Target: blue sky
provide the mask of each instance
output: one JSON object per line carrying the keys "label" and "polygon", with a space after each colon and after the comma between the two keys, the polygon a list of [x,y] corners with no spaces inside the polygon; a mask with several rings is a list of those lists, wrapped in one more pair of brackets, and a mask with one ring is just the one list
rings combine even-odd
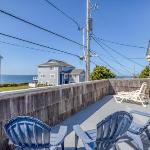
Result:
{"label": "blue sky", "polygon": [[[125,43],[147,47],[148,42],[150,38],[150,8],[150,0],[123,0],[90,0],[93,2],[97,1],[99,4],[99,10],[92,12],[93,22],[93,31],[98,37],[118,42]],[[76,26],[73,23],[58,12],[52,7],[47,4],[44,0],[0,0],[0,9],[8,11],[14,14],[53,31],[61,34],[73,39],[74,40],[82,43],[82,33],[78,31]],[[85,64],[81,61],[74,57],[68,55],[44,52],[10,46],[0,43],[0,53],[4,58],[2,62],[2,70],[3,74],[36,74],[38,65],[45,62],[50,59],[58,59],[63,60],[79,68],[84,68]],[[36,42],[51,46],[52,47],[68,51],[80,55],[84,55],[81,47],[69,42],[59,38],[55,36],[39,30],[33,27],[13,19],[0,13],[0,32],[6,33]],[[62,9],[71,16],[73,16],[81,25],[85,25],[85,0],[50,0],[54,3],[60,8]],[[97,45],[92,40],[91,45],[91,49],[95,51],[106,61],[115,68],[122,74],[119,75],[129,75],[129,72],[123,70],[122,67],[115,62],[113,60],[106,51],[103,50]],[[118,46],[113,44],[105,43],[113,48],[122,53],[128,57],[141,57],[145,59],[146,49],[142,49]],[[136,74],[142,70],[142,67],[130,62],[109,50],[109,51],[117,60],[128,68],[132,72],[135,65]],[[38,48],[38,47],[4,37],[0,35],[0,41],[15,43],[22,45],[27,46]],[[102,63],[98,58],[94,57],[92,60],[101,65],[105,65],[103,61]],[[148,64],[146,60],[135,60],[139,63],[143,65],[147,65]],[[93,69],[93,64],[91,64],[91,69]]]}

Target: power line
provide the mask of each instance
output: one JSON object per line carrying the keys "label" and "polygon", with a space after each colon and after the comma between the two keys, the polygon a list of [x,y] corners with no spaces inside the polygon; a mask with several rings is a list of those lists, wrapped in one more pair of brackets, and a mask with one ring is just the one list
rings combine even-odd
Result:
{"label": "power line", "polygon": [[[91,64],[92,63],[96,66],[101,66],[95,62],[90,60]],[[101,61],[102,61],[102,60],[101,59]]]}
{"label": "power line", "polygon": [[73,56],[74,56],[80,59],[80,56],[77,55],[66,51],[54,48],[41,44],[37,43],[27,40],[20,38],[7,34],[1,33],[0,31],[0,35],[2,35],[6,37],[7,37],[17,40],[28,43],[38,46],[53,50],[59,52]]}
{"label": "power line", "polygon": [[108,62],[103,59],[98,55],[97,57],[99,57],[97,58],[103,62],[113,70],[120,74],[120,72],[109,64]]}
{"label": "power line", "polygon": [[81,43],[77,43],[79,42],[73,40],[69,38],[54,32],[45,28],[35,24],[26,20],[14,15],[10,13],[0,9],[0,11],[1,13],[16,19],[30,25],[44,31],[50,33],[48,34],[52,34],[56,36],[71,42],[80,46],[85,46],[83,45]]}
{"label": "power line", "polygon": [[146,66],[142,65],[135,61],[131,59],[130,59],[121,53],[112,48],[104,43],[101,43],[104,45],[108,48],[115,52],[116,53],[121,56],[125,59],[130,61],[130,62],[134,63],[143,68],[144,67]]}
{"label": "power line", "polygon": [[13,46],[23,48],[34,50],[44,52],[54,53],[61,54],[63,54],[58,52],[48,50],[35,48],[27,46],[20,45],[15,43],[16,44],[8,42],[7,42],[0,40],[0,43]]}
{"label": "power line", "polygon": [[133,76],[133,73],[129,70],[127,69],[125,65],[122,64],[118,61],[117,61],[115,57],[109,53],[109,51],[98,42],[97,41],[94,37],[92,37],[95,42],[105,51],[107,51],[107,53],[113,60],[114,61],[122,67],[123,67],[122,70],[124,67],[124,70],[132,74]]}
{"label": "power line", "polygon": [[[102,42],[101,42],[103,45],[109,49],[111,49],[111,50],[119,55],[125,59],[133,63],[134,63],[143,68],[145,66],[143,65],[142,65],[131,59],[130,59],[121,53],[112,48],[106,44]],[[98,42],[97,39],[96,41]],[[93,37],[93,36],[92,35],[92,37]],[[95,38],[96,38],[96,37],[95,36]]]}
{"label": "power line", "polygon": [[95,65],[98,65],[93,61],[89,61]]}
{"label": "power line", "polygon": [[[89,61],[92,63],[97,66],[101,66],[100,65],[94,62],[95,61]],[[117,71],[119,73],[117,74],[123,75],[123,74]],[[101,60],[102,61],[103,63],[103,60]],[[115,67],[114,69],[116,70]],[[104,63],[105,63],[106,62],[104,62]],[[107,64],[106,63],[106,65],[107,65]],[[111,65],[111,67],[112,67],[112,66]]]}
{"label": "power line", "polygon": [[53,3],[49,0],[45,0],[46,2],[58,11],[62,14],[67,18],[73,22],[74,23],[75,23],[78,28],[79,31],[81,29],[81,27],[77,21],[72,17],[65,12],[59,8]]}
{"label": "power line", "polygon": [[108,40],[100,38],[99,39],[99,40],[110,43],[118,45],[123,46],[129,47],[142,49],[146,49],[147,48],[143,46],[133,45],[121,43]]}
{"label": "power line", "polygon": [[128,58],[131,59],[147,59],[145,58]]}
{"label": "power line", "polygon": [[[110,65],[110,68],[114,70],[116,70],[117,73],[121,75],[124,75],[122,73],[118,71],[113,67]],[[91,60],[90,62],[97,66],[101,66],[99,65],[93,61]],[[100,59],[101,61],[107,65],[109,64],[105,61],[102,60],[104,59]]]}

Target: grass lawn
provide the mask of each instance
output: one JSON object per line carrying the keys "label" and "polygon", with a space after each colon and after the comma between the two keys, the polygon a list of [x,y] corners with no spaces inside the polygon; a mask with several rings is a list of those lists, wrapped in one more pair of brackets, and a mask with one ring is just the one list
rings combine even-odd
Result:
{"label": "grass lawn", "polygon": [[23,86],[9,87],[0,87],[0,92],[5,91],[19,90],[22,89],[28,89],[30,87],[27,85],[23,85]]}

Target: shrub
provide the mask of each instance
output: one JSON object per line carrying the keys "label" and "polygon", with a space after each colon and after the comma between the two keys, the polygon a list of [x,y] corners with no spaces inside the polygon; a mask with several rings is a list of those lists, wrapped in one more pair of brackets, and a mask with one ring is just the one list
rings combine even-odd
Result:
{"label": "shrub", "polygon": [[91,80],[97,80],[104,79],[115,78],[116,76],[111,70],[103,66],[95,66],[95,67],[92,73],[91,72],[91,77],[90,75]]}

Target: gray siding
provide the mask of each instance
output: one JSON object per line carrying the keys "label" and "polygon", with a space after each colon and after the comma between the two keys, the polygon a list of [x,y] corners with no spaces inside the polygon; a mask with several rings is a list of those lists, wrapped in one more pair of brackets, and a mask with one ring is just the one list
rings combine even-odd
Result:
{"label": "gray siding", "polygon": [[[62,71],[68,71],[72,69],[73,71],[74,67],[54,67],[54,70],[49,69],[52,67],[48,66],[50,67],[38,67],[38,83],[41,84],[54,85],[58,85],[62,84],[60,82],[60,75]],[[73,74],[70,76],[69,77],[69,83],[77,83],[85,81],[85,75],[84,73],[82,74]],[[54,76],[52,79],[51,75]],[[64,81],[63,83],[65,83]]]}
{"label": "gray siding", "polygon": [[84,82],[85,80],[85,74],[83,73],[81,74],[72,74],[69,79],[70,83],[75,83]]}
{"label": "gray siding", "polygon": [[85,80],[85,73],[81,73],[83,74],[80,74],[79,78],[79,82],[84,82]]}
{"label": "gray siding", "polygon": [[60,85],[60,74],[62,70],[62,67],[58,67],[58,76],[57,74],[58,85]]}
{"label": "gray siding", "polygon": [[[38,83],[43,84],[54,85],[58,85],[59,84],[58,77],[58,67],[54,67],[54,70],[50,70],[50,67],[39,67],[38,70]],[[54,78],[51,77],[51,75],[54,75]]]}
{"label": "gray siding", "polygon": [[69,76],[71,77],[69,79],[70,83],[78,83],[79,81],[79,75],[73,74]]}

